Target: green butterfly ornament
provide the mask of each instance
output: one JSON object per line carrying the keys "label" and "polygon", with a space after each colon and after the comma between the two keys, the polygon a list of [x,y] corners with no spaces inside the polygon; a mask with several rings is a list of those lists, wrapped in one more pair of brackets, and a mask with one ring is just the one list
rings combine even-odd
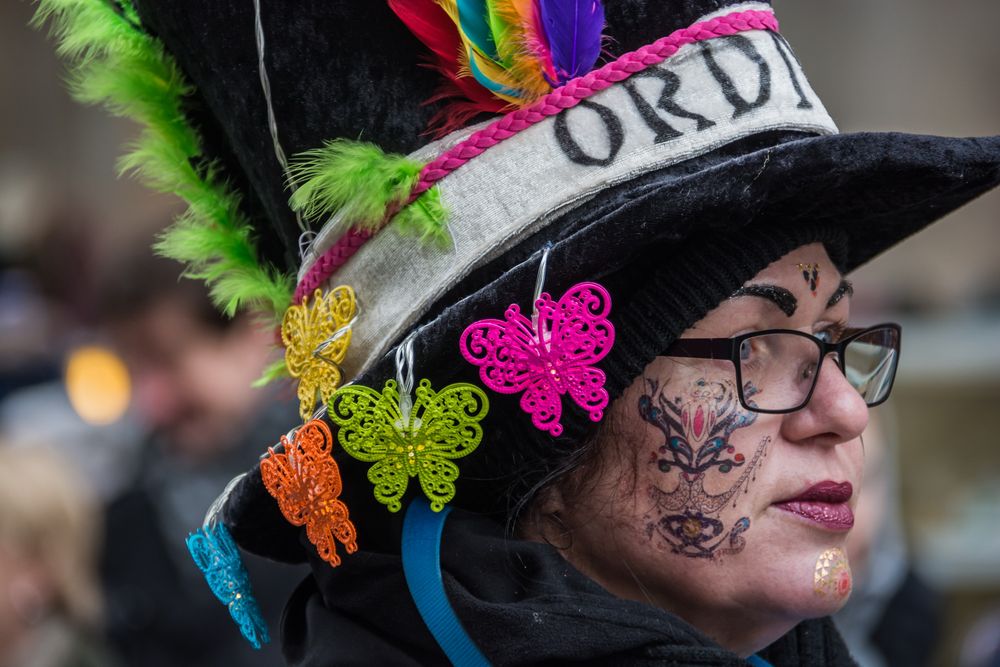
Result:
{"label": "green butterfly ornament", "polygon": [[458,466],[451,461],[471,454],[479,445],[484,433],[479,423],[487,414],[489,405],[486,394],[473,384],[455,383],[436,393],[429,380],[423,379],[415,391],[415,400],[409,409],[401,408],[397,381],[387,380],[381,393],[369,387],[350,385],[339,388],[331,402],[328,417],[339,426],[338,439],[343,450],[356,459],[374,463],[366,475],[374,485],[375,498],[392,512],[398,512],[411,477],[416,477],[433,510],[440,511],[455,495],[455,481],[459,475]]}

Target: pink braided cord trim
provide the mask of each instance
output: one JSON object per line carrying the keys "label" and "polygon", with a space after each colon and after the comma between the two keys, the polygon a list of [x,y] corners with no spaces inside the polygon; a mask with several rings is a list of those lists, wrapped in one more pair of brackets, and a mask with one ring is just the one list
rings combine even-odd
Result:
{"label": "pink braided cord trim", "polygon": [[[509,113],[468,137],[425,166],[409,200],[409,204],[440,180],[489,148],[549,117],[576,105],[581,101],[639,72],[664,61],[686,45],[718,37],[729,36],[745,31],[765,29],[778,32],[778,21],[771,11],[749,10],[711,19],[677,31],[637,50],[626,54],[596,70],[572,80],[528,106]],[[335,273],[376,232],[354,228],[349,231],[321,255],[307,273],[296,289],[295,298],[296,303]],[[399,210],[395,209],[386,218],[385,223]]]}
{"label": "pink braided cord trim", "polygon": [[349,258],[355,254],[366,241],[373,236],[375,232],[362,228],[352,228],[318,258],[297,286],[293,299],[296,304],[300,303],[305,296],[310,294],[338,270]]}
{"label": "pink braided cord trim", "polygon": [[676,53],[682,46],[716,37],[733,35],[743,31],[765,29],[778,31],[778,21],[770,11],[752,10],[731,14],[695,24],[675,32],[635,51],[626,54],[600,68],[566,83],[529,106],[511,112],[465,139],[424,167],[420,180],[411,197],[411,201],[447,175],[489,148],[547,118],[576,105],[583,100],[638,72],[660,63]]}

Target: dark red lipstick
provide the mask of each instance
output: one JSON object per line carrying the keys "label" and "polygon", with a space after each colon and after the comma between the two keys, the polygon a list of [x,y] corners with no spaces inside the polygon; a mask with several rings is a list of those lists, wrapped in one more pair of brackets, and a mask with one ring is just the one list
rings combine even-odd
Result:
{"label": "dark red lipstick", "polygon": [[827,530],[843,532],[848,530],[854,525],[854,515],[847,503],[853,495],[853,486],[848,482],[823,481],[808,488],[795,497],[775,503],[779,509],[792,513],[821,526]]}

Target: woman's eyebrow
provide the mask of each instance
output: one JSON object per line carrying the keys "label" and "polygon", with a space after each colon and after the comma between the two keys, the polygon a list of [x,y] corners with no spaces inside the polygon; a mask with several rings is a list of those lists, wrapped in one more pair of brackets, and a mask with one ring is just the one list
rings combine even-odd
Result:
{"label": "woman's eyebrow", "polygon": [[736,298],[746,296],[752,296],[766,299],[777,305],[786,316],[792,317],[796,311],[798,304],[796,297],[787,289],[775,285],[765,284],[753,284],[742,287],[732,294],[731,298]]}
{"label": "woman's eyebrow", "polygon": [[830,308],[837,304],[845,296],[852,297],[854,293],[854,289],[852,283],[844,278],[838,288],[830,298],[827,304],[827,308]]}

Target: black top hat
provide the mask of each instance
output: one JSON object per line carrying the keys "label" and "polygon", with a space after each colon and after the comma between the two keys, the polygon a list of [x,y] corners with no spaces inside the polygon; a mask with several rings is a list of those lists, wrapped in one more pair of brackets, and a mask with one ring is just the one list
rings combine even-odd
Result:
{"label": "black top hat", "polygon": [[[461,324],[453,306],[460,302],[474,320],[484,299],[464,299],[489,286],[515,300],[534,279],[536,261],[517,271],[518,265],[552,241],[549,279],[560,288],[583,278],[602,278],[631,263],[647,244],[757,224],[827,222],[849,236],[843,266],[847,271],[996,184],[997,139],[960,139],[891,134],[840,135],[805,78],[766,4],[714,1],[608,3],[601,54],[593,72],[561,86],[541,118],[494,121],[483,136],[468,142],[468,129],[432,143],[427,127],[445,111],[467,122],[487,123],[491,115],[464,113],[439,96],[443,77],[430,66],[432,56],[386,3],[304,2],[261,7],[257,32],[254,13],[241,3],[211,3],[210,8],[138,1],[142,26],[166,47],[193,88],[182,107],[202,137],[205,155],[236,188],[263,255],[281,272],[298,271],[296,301],[323,284],[350,284],[366,308],[355,324],[344,373],[355,380],[385,377],[393,358],[388,352],[417,324],[431,325],[416,346],[443,329],[434,323],[445,310]],[[392,232],[359,239],[344,231],[354,222],[323,209],[322,163],[295,173],[314,177],[316,184],[284,176],[276,147],[289,156],[308,154],[334,139],[371,141],[387,152],[411,154],[424,169],[411,197],[436,184],[450,217],[451,247],[430,249]],[[303,225],[287,202],[297,187],[299,210],[321,212]],[[302,258],[302,226],[320,233]],[[383,224],[400,215],[398,202],[387,202]],[[423,12],[435,2],[397,2]],[[493,106],[532,116],[503,100]],[[713,26],[677,36],[691,26],[714,22]],[[270,95],[262,91],[261,71],[266,72]]]}
{"label": "black top hat", "polygon": [[[451,383],[482,378],[460,355],[461,334],[473,321],[500,316],[511,302],[530,310],[540,262],[547,264],[545,288],[556,299],[580,281],[601,281],[611,294],[615,345],[594,358],[604,380],[593,405],[611,401],[673,339],[770,262],[805,242],[823,241],[843,272],[852,269],[1000,182],[1000,137],[961,139],[886,133],[839,134],[779,30],[768,3],[718,0],[571,2],[436,2],[432,0],[167,3],[141,0],[114,10],[79,10],[86,4],[47,0],[41,10],[58,14],[69,54],[85,54],[78,89],[149,121],[154,149],[139,151],[130,163],[188,199],[193,209],[163,241],[165,251],[193,264],[227,306],[264,303],[279,316],[290,298],[296,302],[284,343],[308,354],[288,357],[288,371],[305,379],[302,363],[326,369],[299,385],[306,418],[317,395],[330,400],[333,384],[347,380],[378,389],[397,375],[402,340],[419,374],[439,390]],[[522,498],[585,438],[599,410],[562,400],[560,429],[538,430],[515,398],[490,395],[492,415],[482,422],[483,445],[463,460],[456,505],[506,515],[511,507],[497,498]],[[303,560],[302,530],[285,522],[255,469],[234,489],[223,515],[242,547],[280,560]],[[343,495],[358,525],[361,550],[398,550],[398,523],[371,494],[371,459],[362,462],[333,451],[345,478]],[[133,75],[128,87],[99,85],[117,75]],[[128,95],[138,90],[163,104],[139,103]],[[572,307],[601,299],[591,290]],[[525,76],[523,60],[541,63]],[[91,21],[107,29],[87,32]]]}

